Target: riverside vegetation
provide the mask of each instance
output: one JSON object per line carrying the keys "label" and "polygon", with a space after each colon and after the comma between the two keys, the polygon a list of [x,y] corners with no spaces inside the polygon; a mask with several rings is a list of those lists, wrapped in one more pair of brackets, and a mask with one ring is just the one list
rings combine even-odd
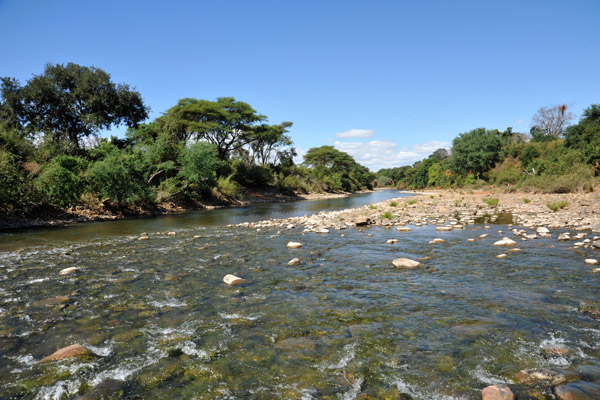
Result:
{"label": "riverside vegetation", "polygon": [[[370,189],[375,176],[365,167],[360,165],[349,155],[329,146],[309,149],[305,156],[303,165],[294,165],[292,160],[296,155],[291,138],[286,134],[293,123],[268,124],[266,116],[259,113],[248,104],[230,97],[221,97],[214,101],[184,98],[154,121],[146,122],[148,111],[139,93],[125,84],[114,84],[107,73],[100,69],[70,63],[66,65],[47,65],[43,73],[34,76],[23,86],[14,78],[2,78],[0,106],[0,209],[6,214],[36,215],[41,209],[53,208],[78,213],[141,213],[153,208],[167,209],[179,206],[195,208],[207,203],[235,203],[246,188],[271,188],[271,193],[348,192]],[[100,130],[116,125],[125,125],[129,127],[125,138],[99,139]]]}

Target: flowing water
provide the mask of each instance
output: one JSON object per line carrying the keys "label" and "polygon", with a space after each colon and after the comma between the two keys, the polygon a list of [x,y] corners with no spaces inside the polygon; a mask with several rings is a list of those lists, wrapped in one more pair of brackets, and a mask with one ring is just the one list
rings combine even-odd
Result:
{"label": "flowing water", "polygon": [[[94,394],[120,393],[127,399],[353,399],[365,394],[378,398],[441,399],[479,399],[481,387],[498,382],[511,383],[516,372],[527,367],[562,366],[597,360],[600,343],[600,325],[580,312],[582,308],[598,306],[599,280],[582,261],[594,255],[592,250],[569,250],[569,243],[557,242],[556,236],[519,243],[522,252],[509,253],[506,259],[494,258],[500,251],[491,245],[507,227],[472,225],[464,230],[437,233],[434,226],[414,227],[408,234],[381,227],[302,235],[301,230],[254,229],[224,226],[231,223],[310,213],[326,208],[346,208],[399,195],[389,191],[330,201],[277,204],[145,219],[83,224],[57,229],[41,229],[0,235],[0,398],[70,398]],[[39,364],[39,359],[73,343],[83,344],[97,356]],[[390,261],[397,257],[428,258],[421,269],[409,271],[394,269]],[[223,275],[231,273],[245,278],[242,284],[230,288],[222,282]],[[62,276],[57,272],[72,265],[81,269],[78,273]],[[287,249],[287,241],[302,242],[302,249]],[[299,257],[301,265],[287,266],[289,259]],[[428,245],[436,237],[446,238],[446,243]],[[487,232],[489,238],[466,241]],[[400,243],[384,244],[389,238],[398,238]],[[144,230],[150,239],[136,240]],[[563,355],[547,348],[567,349]]]}

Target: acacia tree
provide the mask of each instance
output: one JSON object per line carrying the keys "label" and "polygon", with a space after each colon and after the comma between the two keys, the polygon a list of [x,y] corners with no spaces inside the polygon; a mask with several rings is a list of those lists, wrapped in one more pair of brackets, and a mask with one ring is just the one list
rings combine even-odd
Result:
{"label": "acacia tree", "polygon": [[532,126],[531,131],[533,138],[537,141],[552,140],[557,138],[562,135],[565,129],[569,126],[570,122],[574,118],[574,114],[566,111],[568,107],[565,105],[559,105],[561,106],[549,107],[542,107],[536,112],[532,118]]}
{"label": "acacia tree", "polygon": [[487,130],[484,128],[478,128],[471,131],[461,134],[453,140],[452,148],[451,169],[460,174],[465,175],[468,173],[473,173],[478,176],[486,173],[500,160],[503,141],[500,133],[496,130]]}
{"label": "acacia tree", "polygon": [[177,105],[168,110],[164,116],[160,117],[158,121],[164,130],[179,140],[186,142],[193,139],[198,140],[202,139],[214,144],[217,148],[219,157],[225,161],[232,153],[255,140],[255,130],[258,123],[266,120],[266,116],[258,114],[249,104],[236,100],[232,97],[222,97],[214,101],[186,98],[179,101]]}
{"label": "acacia tree", "polygon": [[67,143],[76,150],[80,148],[80,140],[115,125],[125,124],[131,128],[147,118],[148,108],[144,105],[140,94],[125,84],[116,84],[111,81],[109,74],[99,68],[82,66],[72,63],[65,65],[59,64],[47,64],[43,73],[32,77],[22,89],[14,79],[3,78],[1,112],[0,116],[27,133],[32,134],[42,133],[58,143]]}
{"label": "acacia tree", "polygon": [[255,162],[264,165],[271,161],[276,153],[277,149],[287,146],[291,146],[292,142],[291,138],[284,134],[288,132],[288,128],[292,126],[292,122],[285,121],[280,124],[276,125],[261,124],[255,131],[254,135],[254,139],[250,144],[250,148]]}

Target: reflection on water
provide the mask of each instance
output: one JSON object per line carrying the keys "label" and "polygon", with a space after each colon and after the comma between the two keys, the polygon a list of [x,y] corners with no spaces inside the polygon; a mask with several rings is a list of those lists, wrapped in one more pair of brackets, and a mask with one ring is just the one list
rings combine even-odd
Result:
{"label": "reflection on water", "polygon": [[[501,260],[494,258],[500,250],[490,245],[505,234],[477,225],[461,231],[437,232],[433,226],[415,227],[409,234],[379,227],[333,231],[327,235],[305,234],[295,228],[278,234],[276,229],[230,228],[197,222],[202,212],[154,219],[92,224],[33,233],[40,246],[0,253],[0,398],[70,398],[79,394],[123,392],[124,398],[275,399],[354,399],[364,394],[379,398],[448,399],[479,399],[482,386],[511,381],[517,371],[526,367],[571,365],[597,359],[600,340],[598,322],[582,315],[580,309],[598,307],[599,282],[581,260],[592,255],[568,250],[569,244],[546,238],[519,243],[521,251]],[[95,357],[40,364],[39,359],[72,343],[80,343],[95,353]],[[407,272],[393,268],[390,261],[397,257],[426,258],[423,268]],[[243,285],[228,287],[221,280],[229,272],[245,278]],[[78,273],[61,277],[57,272],[72,265],[81,269]],[[288,240],[304,243],[301,249],[286,249]],[[491,236],[469,243],[465,239],[480,236],[482,229]],[[437,245],[426,244],[434,237],[443,237],[447,242]],[[291,267],[286,263],[297,256],[302,264]],[[66,232],[70,235],[56,243],[57,232]],[[149,240],[136,240],[142,230],[149,234]],[[384,242],[392,237],[400,240],[392,246]],[[548,352],[554,346],[567,352]]]}

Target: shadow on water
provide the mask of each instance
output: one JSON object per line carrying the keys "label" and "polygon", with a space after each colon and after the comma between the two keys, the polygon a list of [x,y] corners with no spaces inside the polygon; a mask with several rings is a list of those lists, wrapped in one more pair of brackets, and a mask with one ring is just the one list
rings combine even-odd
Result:
{"label": "shadow on water", "polygon": [[486,214],[481,217],[475,218],[474,222],[477,224],[495,224],[504,225],[513,224],[513,217],[512,213],[501,212],[501,213],[490,214]]}

